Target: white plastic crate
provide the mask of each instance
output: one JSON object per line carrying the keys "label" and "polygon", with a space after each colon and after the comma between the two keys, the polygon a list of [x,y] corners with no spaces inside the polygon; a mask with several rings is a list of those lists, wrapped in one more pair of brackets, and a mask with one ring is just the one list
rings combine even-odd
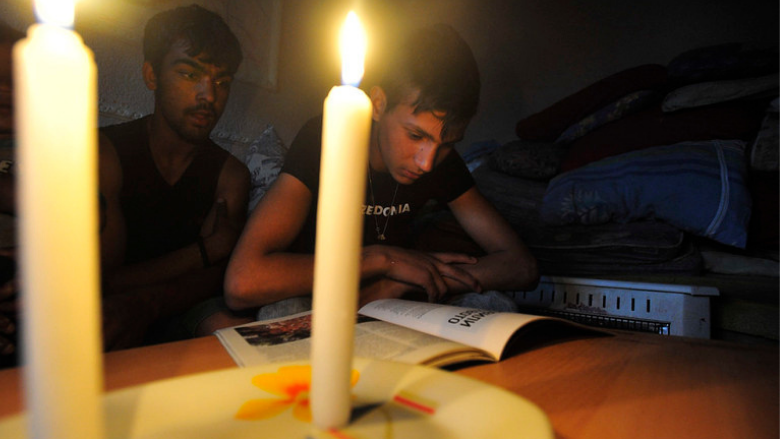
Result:
{"label": "white plastic crate", "polygon": [[522,312],[557,316],[592,326],[702,338],[710,338],[710,297],[719,295],[718,289],[713,287],[621,281],[614,280],[542,276],[537,289],[512,293]]}

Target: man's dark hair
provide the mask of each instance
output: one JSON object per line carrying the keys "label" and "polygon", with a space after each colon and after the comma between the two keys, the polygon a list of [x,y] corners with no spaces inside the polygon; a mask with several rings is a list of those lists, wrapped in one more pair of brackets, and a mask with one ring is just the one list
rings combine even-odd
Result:
{"label": "man's dark hair", "polygon": [[183,39],[189,46],[186,52],[189,56],[196,56],[202,53],[208,55],[209,61],[215,65],[227,68],[230,74],[235,74],[242,60],[242,54],[239,41],[221,17],[215,13],[194,4],[193,5],[180,7],[159,13],[151,18],[146,24],[143,43],[144,59],[150,63],[155,71],[159,71],[163,59],[173,45]]}
{"label": "man's dark hair", "polygon": [[412,103],[415,113],[431,111],[444,112],[443,125],[441,136],[445,138],[448,132],[463,130],[477,111],[480,92],[480,78],[476,62],[469,46],[451,26],[439,24],[417,30],[412,33],[392,52],[386,65],[380,85],[387,95],[389,110],[396,105],[412,91],[420,90],[416,101]]}

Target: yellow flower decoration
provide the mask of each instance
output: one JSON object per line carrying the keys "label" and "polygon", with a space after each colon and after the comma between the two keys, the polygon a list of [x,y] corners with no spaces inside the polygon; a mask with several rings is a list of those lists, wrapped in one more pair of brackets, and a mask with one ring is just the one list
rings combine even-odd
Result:
{"label": "yellow flower decoration", "polygon": [[[268,373],[255,376],[252,380],[252,384],[269,393],[280,396],[281,398],[269,398],[255,399],[248,401],[241,406],[235,416],[236,419],[245,420],[262,420],[274,417],[291,407],[295,418],[304,422],[311,422],[312,418],[309,402],[309,393],[311,381],[311,366],[307,365],[281,366],[276,373]],[[355,386],[359,378],[359,372],[352,369],[350,380],[351,387]]]}

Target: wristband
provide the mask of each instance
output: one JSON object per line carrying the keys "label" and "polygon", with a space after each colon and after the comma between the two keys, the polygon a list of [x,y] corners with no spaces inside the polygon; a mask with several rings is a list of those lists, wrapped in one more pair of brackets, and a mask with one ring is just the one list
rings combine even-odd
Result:
{"label": "wristband", "polygon": [[202,237],[200,235],[197,240],[197,243],[203,263],[204,268],[208,267],[211,265],[206,249],[205,244]]}

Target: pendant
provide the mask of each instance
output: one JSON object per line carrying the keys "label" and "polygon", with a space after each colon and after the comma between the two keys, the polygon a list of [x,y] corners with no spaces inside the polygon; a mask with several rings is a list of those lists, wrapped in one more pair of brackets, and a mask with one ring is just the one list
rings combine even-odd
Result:
{"label": "pendant", "polygon": [[386,240],[386,238],[384,234],[383,233],[378,235],[378,240],[382,241]]}

